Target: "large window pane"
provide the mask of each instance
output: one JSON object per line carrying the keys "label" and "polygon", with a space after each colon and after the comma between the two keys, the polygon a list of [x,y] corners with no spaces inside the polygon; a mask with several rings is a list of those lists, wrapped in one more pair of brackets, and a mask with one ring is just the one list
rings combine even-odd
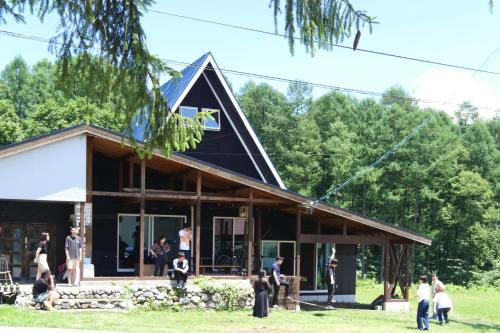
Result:
{"label": "large window pane", "polygon": [[321,244],[317,243],[317,260],[316,283],[316,290],[326,290],[327,288],[325,281],[326,270],[328,263],[330,257],[332,252],[333,244],[329,244],[325,243]]}
{"label": "large window pane", "polygon": [[280,268],[281,273],[285,275],[293,275],[294,273],[295,255],[295,244],[290,242],[280,242],[279,249],[279,256],[284,257],[284,259],[283,263]]}
{"label": "large window pane", "polygon": [[118,270],[132,271],[135,269],[135,265],[138,261],[139,230],[139,226],[140,216],[132,216],[120,215],[118,223]]}
{"label": "large window pane", "polygon": [[278,255],[278,242],[272,242],[264,241],[266,242],[262,242],[262,268],[266,271],[268,275],[270,275],[272,271],[272,265],[275,261],[275,260]]}

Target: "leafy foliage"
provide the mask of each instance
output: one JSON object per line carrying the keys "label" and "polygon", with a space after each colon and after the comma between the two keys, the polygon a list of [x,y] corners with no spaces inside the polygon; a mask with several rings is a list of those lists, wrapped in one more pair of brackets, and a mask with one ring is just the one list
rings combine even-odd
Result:
{"label": "leafy foliage", "polygon": [[[465,285],[476,281],[480,273],[498,269],[496,262],[500,259],[499,224],[500,219],[499,208],[500,196],[499,118],[485,122],[469,115],[465,121],[455,123],[443,112],[421,108],[401,88],[388,89],[380,101],[369,99],[360,100],[338,92],[330,92],[311,102],[306,98],[293,98],[296,94],[285,95],[264,84],[249,83],[241,91],[239,97],[241,105],[288,187],[303,194],[320,197],[332,187],[338,185],[377,159],[431,114],[433,119],[413,138],[371,172],[357,179],[330,200],[334,204],[378,218],[398,226],[409,228],[434,237],[432,249],[416,247],[412,254],[415,272],[429,272],[436,269],[444,281]],[[364,274],[379,279],[381,253],[379,247],[369,245],[365,250]],[[290,87],[290,91],[301,91],[296,87]],[[474,106],[468,105],[468,110],[474,110]]]}

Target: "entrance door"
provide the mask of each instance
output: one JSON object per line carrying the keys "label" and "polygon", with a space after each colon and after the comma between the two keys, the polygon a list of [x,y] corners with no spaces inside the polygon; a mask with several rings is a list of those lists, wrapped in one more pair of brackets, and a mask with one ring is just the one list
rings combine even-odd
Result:
{"label": "entrance door", "polygon": [[37,266],[33,261],[39,242],[40,234],[47,231],[51,237],[48,249],[49,253],[48,262],[52,272],[55,268],[55,226],[47,224],[2,224],[3,230],[0,236],[0,255],[8,260],[13,279],[18,280],[27,280],[36,278]]}

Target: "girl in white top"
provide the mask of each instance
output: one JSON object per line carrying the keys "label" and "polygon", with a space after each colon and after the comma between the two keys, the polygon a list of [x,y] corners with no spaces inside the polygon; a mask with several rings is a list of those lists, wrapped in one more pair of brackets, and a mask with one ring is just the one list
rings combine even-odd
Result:
{"label": "girl in white top", "polygon": [[448,294],[444,290],[443,288],[439,288],[436,290],[436,294],[433,299],[433,311],[438,317],[440,325],[443,325],[443,320],[444,318],[444,323],[449,324],[448,318],[448,314],[452,309],[452,302]]}

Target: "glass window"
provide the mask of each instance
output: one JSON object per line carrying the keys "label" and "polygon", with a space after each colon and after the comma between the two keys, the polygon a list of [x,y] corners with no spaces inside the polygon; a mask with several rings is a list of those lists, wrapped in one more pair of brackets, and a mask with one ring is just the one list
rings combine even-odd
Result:
{"label": "glass window", "polygon": [[198,108],[197,107],[181,106],[180,105],[179,111],[181,116],[188,118],[194,118],[198,112]]}
{"label": "glass window", "polygon": [[209,116],[204,119],[204,125],[205,129],[212,130],[220,130],[220,110],[216,109],[212,109],[204,108],[201,110],[204,112],[210,112]]}
{"label": "glass window", "polygon": [[325,281],[326,270],[334,245],[329,243],[317,243],[316,246],[317,254],[316,252],[317,257],[316,278],[316,290],[326,290],[327,288]]}
{"label": "glass window", "polygon": [[281,273],[285,275],[295,275],[295,242],[291,241],[262,241],[262,269],[264,269],[268,275],[271,274],[272,269],[272,265],[275,261],[278,256],[284,257],[284,261],[280,269]]}
{"label": "glass window", "polygon": [[132,271],[135,269],[135,265],[138,261],[138,250],[137,252],[139,237],[139,226],[140,216],[120,215],[118,221],[118,271]]}

